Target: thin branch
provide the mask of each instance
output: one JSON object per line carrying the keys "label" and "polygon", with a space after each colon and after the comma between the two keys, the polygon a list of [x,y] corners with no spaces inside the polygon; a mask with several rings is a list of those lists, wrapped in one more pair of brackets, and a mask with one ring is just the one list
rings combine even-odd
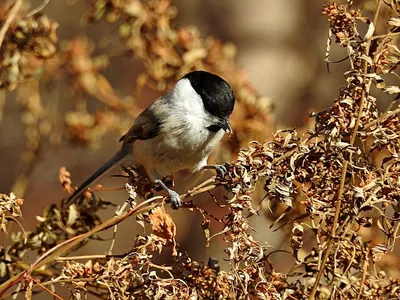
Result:
{"label": "thin branch", "polygon": [[74,237],[59,244],[47,251],[41,256],[33,263],[32,263],[28,269],[12,277],[5,282],[0,285],[0,299],[6,291],[19,282],[29,274],[35,270],[57,259],[60,255],[69,251],[73,249],[76,245],[80,243],[84,240],[99,232],[103,231],[123,221],[129,217],[133,215],[137,215],[143,211],[148,210],[158,205],[160,201],[165,198],[161,196],[157,196],[144,201],[139,204],[133,209],[129,211],[125,214],[121,216],[116,216],[102,223],[96,227],[89,231],[85,233]]}
{"label": "thin branch", "polygon": [[3,121],[4,112],[6,101],[6,91],[5,89],[1,89],[0,92],[0,126],[2,125]]}
{"label": "thin branch", "polygon": [[59,296],[47,288],[37,280],[32,278],[33,282],[34,282],[41,288],[45,291],[47,292],[54,297],[60,300],[63,300],[63,298]]}
{"label": "thin branch", "polygon": [[222,220],[221,220],[209,212],[204,209],[197,206],[191,201],[189,203],[189,201],[184,203],[184,208],[193,208],[197,210],[202,214],[206,215],[214,220],[219,223],[223,225],[225,225]]}
{"label": "thin branch", "polygon": [[[147,211],[155,207],[165,200],[165,197],[159,196],[155,196],[139,204],[134,208],[120,216],[115,216],[99,225],[86,233],[76,236],[57,245],[46,252],[33,263],[32,263],[28,269],[14,276],[0,285],[0,298],[13,286],[19,282],[29,274],[35,270],[59,258],[62,254],[67,252],[74,248],[77,244],[99,232],[103,231],[112,227],[115,225],[120,223],[131,216],[137,215],[145,211]],[[187,193],[180,196],[182,200],[208,191],[213,189],[220,184],[215,183],[195,190],[190,193]],[[215,182],[215,175],[213,179]]]}
{"label": "thin branch", "polygon": [[90,255],[71,256],[65,257],[59,257],[55,260],[60,262],[63,261],[68,261],[81,260],[98,259],[117,258],[122,258],[128,255],[130,253],[124,253],[122,254],[114,254],[110,255],[108,254]]}
{"label": "thin branch", "polygon": [[[108,252],[109,255],[112,255],[112,252],[115,245],[115,241],[118,227],[117,223],[114,227],[113,235],[112,240],[109,251]],[[115,212],[115,216],[119,216],[122,215],[126,208],[128,204],[128,203],[126,200],[123,205]]]}
{"label": "thin branch", "polygon": [[171,274],[172,267],[165,266],[161,266],[156,264],[154,264],[150,262],[149,265],[149,267],[154,267],[152,268],[158,269],[167,273],[168,273],[171,278],[174,279],[174,277],[172,273]]}
{"label": "thin branch", "polygon": [[51,0],[44,0],[42,4],[38,7],[32,10],[27,14],[27,18],[28,18],[34,15],[42,10],[47,6],[50,1]]}
{"label": "thin branch", "polygon": [[[336,236],[336,227],[337,227],[341,209],[342,199],[344,192],[344,188],[347,171],[349,163],[353,157],[351,153],[349,159],[343,162],[343,165],[340,183],[338,192],[334,218],[329,239],[320,266],[316,279],[311,291],[308,299],[311,300],[315,299],[315,295],[325,267],[325,265],[330,254],[331,249],[334,240]],[[362,90],[361,100],[357,117],[353,130],[350,141],[350,145],[353,146],[355,142],[357,135],[358,130],[363,112],[366,102],[366,95],[369,91],[372,82],[365,84],[367,78],[366,75],[368,71],[368,63],[366,60],[364,63],[363,77],[363,81],[366,87]],[[378,0],[374,16],[373,23],[375,27],[377,22],[382,2],[381,0]],[[364,53],[368,57],[371,44],[372,38],[367,41]]]}
{"label": "thin branch", "polygon": [[363,263],[362,272],[362,279],[360,285],[360,289],[356,300],[360,299],[360,298],[362,294],[366,279],[367,275],[367,269],[368,265],[367,258],[365,258]]}
{"label": "thin branch", "polygon": [[397,109],[392,111],[387,112],[387,113],[382,115],[380,118],[381,119],[377,119],[370,122],[364,126],[364,129],[367,129],[375,125],[379,122],[386,118],[387,117],[393,116],[399,114],[400,114],[400,108]]}
{"label": "thin branch", "polygon": [[16,0],[15,4],[14,5],[10,11],[4,24],[0,31],[0,49],[1,47],[8,29],[15,18],[22,5],[23,1],[24,0]]}

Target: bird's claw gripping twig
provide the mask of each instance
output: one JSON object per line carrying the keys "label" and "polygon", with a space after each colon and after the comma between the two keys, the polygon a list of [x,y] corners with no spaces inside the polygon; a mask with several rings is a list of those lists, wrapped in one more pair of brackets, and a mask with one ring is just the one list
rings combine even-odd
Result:
{"label": "bird's claw gripping twig", "polygon": [[167,192],[170,199],[171,206],[174,210],[178,209],[181,205],[181,200],[179,194],[173,190],[169,189],[160,179],[157,179],[155,182],[157,183]]}
{"label": "bird's claw gripping twig", "polygon": [[203,168],[206,169],[214,169],[216,172],[218,176],[218,177],[223,178],[227,173],[228,172],[226,167],[227,166],[218,164],[216,165],[208,165]]}

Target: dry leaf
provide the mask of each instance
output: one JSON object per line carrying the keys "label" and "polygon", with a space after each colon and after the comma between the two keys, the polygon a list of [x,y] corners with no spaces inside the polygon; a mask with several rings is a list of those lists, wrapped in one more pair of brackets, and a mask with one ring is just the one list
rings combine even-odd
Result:
{"label": "dry leaf", "polygon": [[173,255],[176,256],[177,254],[175,236],[176,238],[176,226],[171,216],[165,212],[165,207],[156,207],[149,216],[150,222],[152,226],[152,232],[157,236],[163,238],[167,240],[172,240],[173,246]]}

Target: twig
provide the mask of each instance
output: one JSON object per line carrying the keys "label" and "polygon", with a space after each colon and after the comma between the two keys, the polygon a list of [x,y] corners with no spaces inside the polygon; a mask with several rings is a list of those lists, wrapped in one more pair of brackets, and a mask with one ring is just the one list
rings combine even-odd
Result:
{"label": "twig", "polygon": [[206,215],[211,218],[218,222],[219,223],[223,225],[225,225],[224,222],[209,212],[205,210],[204,209],[197,206],[191,201],[189,202],[185,202],[184,204],[184,208],[193,208],[197,210],[202,214]]}
{"label": "twig", "polygon": [[33,278],[31,278],[33,281],[34,282],[41,288],[45,291],[47,292],[54,297],[60,300],[63,300],[63,298],[59,296],[47,288],[37,280]]}
{"label": "twig", "polygon": [[384,38],[398,36],[396,35],[400,35],[400,32],[389,32],[389,33],[382,35],[380,35],[372,37],[372,40]]}
{"label": "twig", "polygon": [[[58,259],[60,255],[69,251],[75,247],[79,243],[97,233],[108,229],[130,217],[130,216],[137,215],[152,208],[157,206],[162,201],[166,198],[162,196],[155,196],[139,204],[135,208],[120,216],[115,216],[99,225],[86,233],[76,236],[57,245],[46,252],[33,263],[32,263],[28,269],[14,276],[0,285],[0,298],[4,295],[6,291],[19,282],[29,274],[35,270],[42,267],[50,262]],[[181,195],[181,200],[213,189],[219,184],[212,184],[195,190],[194,192]]]}
{"label": "twig", "polygon": [[4,24],[0,31],[0,49],[1,47],[5,37],[6,33],[17,14],[21,7],[23,2],[23,0],[16,0],[14,5],[10,11]]}
{"label": "twig", "polygon": [[[341,209],[342,198],[344,193],[344,188],[346,176],[347,171],[349,163],[352,157],[351,153],[349,159],[344,161],[342,171],[337,198],[335,213],[331,230],[331,232],[321,264],[316,279],[309,296],[308,300],[313,300],[317,291],[318,287],[320,281],[328,258],[330,253],[333,242],[336,236],[336,228],[338,224],[339,217]],[[368,71],[368,63],[366,60],[364,63],[363,77],[363,81],[366,87],[362,90],[361,100],[357,117],[353,130],[350,141],[350,145],[353,146],[357,137],[357,133],[360,123],[366,101],[366,95],[370,88],[371,82],[369,84],[365,84],[366,80],[366,75]],[[373,25],[376,26],[377,20],[382,2],[381,0],[378,0],[375,12],[373,21]],[[371,37],[367,42],[364,53],[368,57],[372,39]]]}
{"label": "twig", "polygon": [[172,273],[171,272],[173,268],[171,267],[162,266],[155,264],[154,264],[150,262],[149,265],[149,267],[152,267],[160,270],[165,272],[169,274],[172,279],[174,279],[174,277]]}
{"label": "twig", "polygon": [[6,93],[5,89],[1,89],[0,92],[0,126],[2,125],[3,121],[4,112],[6,101]]}
{"label": "twig", "polygon": [[367,275],[367,269],[368,265],[367,260],[367,256],[364,260],[362,270],[362,280],[360,284],[360,289],[356,300],[360,299],[365,283]]}
{"label": "twig", "polygon": [[104,259],[112,257],[114,258],[117,257],[123,257],[127,255],[126,252],[125,254],[119,255],[110,255],[106,254],[92,255],[71,256],[65,257],[59,257],[55,260],[58,261],[67,261],[80,260],[99,259]]}
{"label": "twig", "polygon": [[[109,255],[112,255],[113,247],[114,249],[116,235],[118,227],[117,223],[114,227],[113,236],[109,251],[108,252]],[[125,210],[128,204],[127,200],[115,213],[115,216],[120,216]]]}
{"label": "twig", "polygon": [[41,256],[33,263],[32,263],[28,269],[12,277],[8,280],[0,285],[0,297],[2,297],[6,291],[14,285],[19,282],[29,274],[35,270],[41,267],[58,258],[62,254],[67,252],[74,248],[79,243],[97,233],[105,230],[123,221],[132,215],[136,215],[140,213],[144,210],[150,209],[159,203],[164,197],[157,196],[144,201],[139,204],[133,209],[129,211],[125,214],[121,216],[115,216],[101,224],[89,231],[83,234],[74,237],[59,244],[47,251]]}
{"label": "twig", "polygon": [[28,18],[39,12],[45,8],[50,1],[51,0],[44,0],[42,4],[38,7],[32,10],[27,14],[27,18]]}
{"label": "twig", "polygon": [[[386,117],[394,116],[395,115],[400,114],[400,108],[397,109],[392,111],[390,111],[388,112],[381,117],[383,120]],[[367,129],[377,124],[377,123],[381,121],[382,120],[376,119],[378,120],[374,120],[370,122],[364,126],[364,129]]]}
{"label": "twig", "polygon": [[[17,285],[16,289],[13,294],[12,299],[14,300],[18,298],[19,294],[22,290],[22,285],[21,283]],[[7,298],[9,297],[4,297]]]}
{"label": "twig", "polygon": [[23,236],[25,236],[24,242],[26,243],[27,241],[27,234],[24,228],[20,222],[19,222],[17,218],[14,217],[9,215],[10,216],[5,216],[5,219],[9,219],[15,222],[20,228],[22,232]]}
{"label": "twig", "polygon": [[213,184],[200,188],[196,189],[198,188],[193,189],[191,192],[181,195],[181,200],[183,200],[192,196],[206,192],[212,190],[218,186],[220,184],[215,184],[217,183]]}
{"label": "twig", "polygon": [[216,176],[214,176],[205,181],[201,183],[188,192],[188,194],[192,194],[196,192],[197,192],[197,190],[207,185],[207,184],[214,183],[216,179]]}

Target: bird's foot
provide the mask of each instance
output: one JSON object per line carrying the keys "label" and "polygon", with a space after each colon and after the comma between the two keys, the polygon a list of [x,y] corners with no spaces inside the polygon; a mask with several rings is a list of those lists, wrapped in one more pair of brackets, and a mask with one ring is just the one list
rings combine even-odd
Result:
{"label": "bird's foot", "polygon": [[167,192],[168,192],[172,209],[176,210],[182,205],[180,197],[178,193],[172,190],[168,190]]}
{"label": "bird's foot", "polygon": [[179,194],[173,190],[168,188],[164,183],[164,182],[159,179],[158,179],[154,182],[157,183],[167,192],[170,199],[170,202],[172,209],[177,210],[181,205],[182,204],[181,201]]}
{"label": "bird's foot", "polygon": [[223,178],[227,173],[228,172],[226,167],[224,166],[226,165],[222,165],[216,164],[218,165],[210,165],[206,166],[206,168],[211,169],[215,169],[215,170],[217,174],[220,178]]}

